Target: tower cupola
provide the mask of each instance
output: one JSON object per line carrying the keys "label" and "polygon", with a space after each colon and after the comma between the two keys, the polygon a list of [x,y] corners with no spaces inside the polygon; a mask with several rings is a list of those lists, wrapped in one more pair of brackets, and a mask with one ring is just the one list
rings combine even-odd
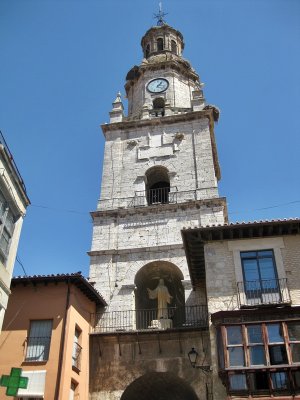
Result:
{"label": "tower cupola", "polygon": [[183,36],[180,32],[164,22],[159,13],[159,25],[151,27],[142,38],[141,43],[144,57],[140,65],[136,65],[130,69],[126,76],[126,81],[125,88],[128,101],[128,119],[149,119],[202,110],[205,105],[205,100],[203,96],[202,87],[199,76],[188,61],[183,58],[182,54],[184,47],[184,41]]}
{"label": "tower cupola", "polygon": [[166,24],[160,26],[155,26],[149,29],[143,37],[141,41],[141,45],[143,50],[144,56],[147,59],[153,55],[165,53],[171,53],[176,55],[181,56],[184,45],[183,37],[181,33],[170,26]]}

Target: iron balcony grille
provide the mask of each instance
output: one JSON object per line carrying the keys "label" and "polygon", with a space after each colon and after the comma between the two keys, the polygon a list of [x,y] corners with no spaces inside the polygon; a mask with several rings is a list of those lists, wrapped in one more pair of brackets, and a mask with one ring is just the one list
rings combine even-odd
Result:
{"label": "iron balcony grille", "polygon": [[15,162],[8,146],[1,131],[0,132],[0,145],[1,143],[4,147],[8,155],[13,166],[19,181],[22,187],[26,194],[26,188],[23,180],[17,166]]}
{"label": "iron balcony grille", "polygon": [[49,354],[51,337],[28,337],[27,340],[27,345],[25,361],[29,362],[32,361],[32,362],[37,361],[44,361],[48,360]]}
{"label": "iron balcony grille", "polygon": [[[141,191],[135,191],[133,197],[119,197],[108,199],[101,199],[98,204],[98,208],[105,210],[109,210],[119,208],[144,207],[149,206],[147,199],[147,190]],[[180,191],[175,187],[166,188],[169,190],[167,200],[165,203],[157,201],[152,203],[151,205],[172,204],[179,204],[197,200],[201,199],[198,191],[192,189],[190,190]],[[209,188],[205,190],[213,189],[214,188]],[[154,188],[150,190],[155,190]]]}
{"label": "iron balcony grille", "polygon": [[[149,109],[149,114],[150,118],[155,117],[162,117],[166,115],[166,107],[164,108],[154,108],[150,110]],[[169,111],[170,110],[172,116],[174,114],[184,114],[192,111],[192,109],[190,108],[185,108],[173,107],[167,110]],[[167,113],[167,115],[170,115],[168,112]]]}
{"label": "iron balcony grille", "polygon": [[177,203],[178,192],[176,187],[162,187],[164,188],[159,188],[142,191],[136,191],[132,202],[131,206],[136,207],[142,206],[153,205],[173,203]]}
{"label": "iron balcony grille", "polygon": [[78,343],[74,342],[73,347],[72,362],[72,366],[80,370],[81,362],[81,356],[82,348]]}
{"label": "iron balcony grille", "polygon": [[288,304],[291,302],[290,295],[287,285],[287,278],[282,278],[280,279],[258,280],[239,282],[237,284],[238,294],[238,298],[240,306],[255,306],[259,305],[282,304]]}
{"label": "iron balcony grille", "polygon": [[149,331],[154,330],[177,329],[200,328],[208,328],[208,316],[207,305],[199,305],[195,306],[191,306],[174,308],[168,308],[162,313],[168,316],[168,318],[157,319],[158,309],[153,309],[131,310],[105,312],[101,314],[96,314],[95,319],[95,327],[94,331],[100,333],[136,331]]}
{"label": "iron balcony grille", "polygon": [[[171,199],[174,203],[174,199],[170,198],[169,194],[170,190],[170,187],[165,187],[163,188],[150,189],[145,192],[146,194],[147,201],[148,205],[155,204],[165,204],[170,202]],[[172,193],[172,195],[176,195],[176,191],[175,193]]]}

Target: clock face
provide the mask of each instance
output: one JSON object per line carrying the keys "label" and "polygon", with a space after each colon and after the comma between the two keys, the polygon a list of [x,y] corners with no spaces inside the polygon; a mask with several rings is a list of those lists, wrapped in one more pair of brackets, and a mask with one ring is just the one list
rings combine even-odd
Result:
{"label": "clock face", "polygon": [[168,88],[169,84],[169,83],[166,79],[162,78],[157,78],[159,79],[155,79],[149,82],[147,86],[147,90],[152,93],[159,93],[164,91]]}

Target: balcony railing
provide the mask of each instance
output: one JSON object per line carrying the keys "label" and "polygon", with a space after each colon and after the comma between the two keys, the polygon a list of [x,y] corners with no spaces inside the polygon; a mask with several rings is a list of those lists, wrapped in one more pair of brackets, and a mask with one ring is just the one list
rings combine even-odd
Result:
{"label": "balcony railing", "polygon": [[72,366],[80,370],[81,360],[81,356],[82,348],[78,343],[74,342],[73,345],[72,363]]}
{"label": "balcony railing", "polygon": [[0,132],[0,144],[2,144],[6,150],[7,153],[13,166],[19,181],[24,191],[26,192],[26,188],[20,173],[17,166],[15,162],[8,146],[1,131]]}
{"label": "balcony railing", "polygon": [[177,203],[178,199],[178,192],[176,187],[165,187],[163,188],[152,189],[141,191],[136,191],[133,199],[130,205],[134,207],[137,207],[151,205],[155,205],[173,203]]}
{"label": "balcony railing", "polygon": [[160,117],[172,115],[177,114],[184,114],[192,111],[192,109],[190,108],[186,108],[172,107],[170,108],[163,108],[153,109],[149,110],[149,114],[150,118],[156,117]]}
{"label": "balcony railing", "polygon": [[157,319],[157,309],[130,310],[105,312],[101,314],[96,314],[95,321],[95,327],[94,331],[98,333],[143,331],[147,331],[173,329],[204,328],[208,328],[208,318],[207,305],[198,305],[196,306],[192,306],[173,308],[169,308],[163,311],[163,315],[167,315],[168,318]]}
{"label": "balcony railing", "polygon": [[[161,202],[154,202],[150,205],[173,204],[179,204],[191,201],[201,200],[206,198],[211,198],[215,197],[215,188],[211,187],[203,189],[179,191],[176,186],[174,187],[166,188],[169,190],[168,194],[168,198],[165,203]],[[132,197],[116,197],[108,199],[103,199],[99,200],[98,205],[98,209],[105,210],[120,209],[125,208],[123,209],[134,207],[145,207],[149,206],[147,199],[147,189],[142,191],[135,191]],[[158,190],[156,189],[150,189],[153,190]]]}
{"label": "balcony railing", "polygon": [[25,361],[28,362],[33,361],[31,362],[38,361],[44,361],[48,360],[49,354],[51,337],[28,337],[27,340],[27,345]]}
{"label": "balcony railing", "polygon": [[155,204],[165,204],[171,202],[175,202],[175,198],[176,192],[172,193],[170,197],[170,187],[164,187],[162,188],[150,189],[146,191],[144,191],[143,196],[146,197],[148,205]]}
{"label": "balcony railing", "polygon": [[182,191],[178,191],[176,187],[167,187],[163,188],[153,189],[141,191],[136,191],[134,196],[131,200],[128,206],[134,207],[138,207],[151,205],[170,204],[182,203],[187,201],[196,200],[196,190]]}
{"label": "balcony railing", "polygon": [[281,279],[260,280],[237,282],[238,296],[240,307],[247,306],[267,305],[278,304],[289,304],[291,300],[290,299],[290,294],[287,285],[287,281],[286,277]]}

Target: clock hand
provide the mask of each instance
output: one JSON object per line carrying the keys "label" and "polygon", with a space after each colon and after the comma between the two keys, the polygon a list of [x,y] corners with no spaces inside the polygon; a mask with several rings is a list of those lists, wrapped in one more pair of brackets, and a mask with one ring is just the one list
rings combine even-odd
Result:
{"label": "clock hand", "polygon": [[163,85],[163,81],[161,81],[157,84],[157,88],[161,88]]}

